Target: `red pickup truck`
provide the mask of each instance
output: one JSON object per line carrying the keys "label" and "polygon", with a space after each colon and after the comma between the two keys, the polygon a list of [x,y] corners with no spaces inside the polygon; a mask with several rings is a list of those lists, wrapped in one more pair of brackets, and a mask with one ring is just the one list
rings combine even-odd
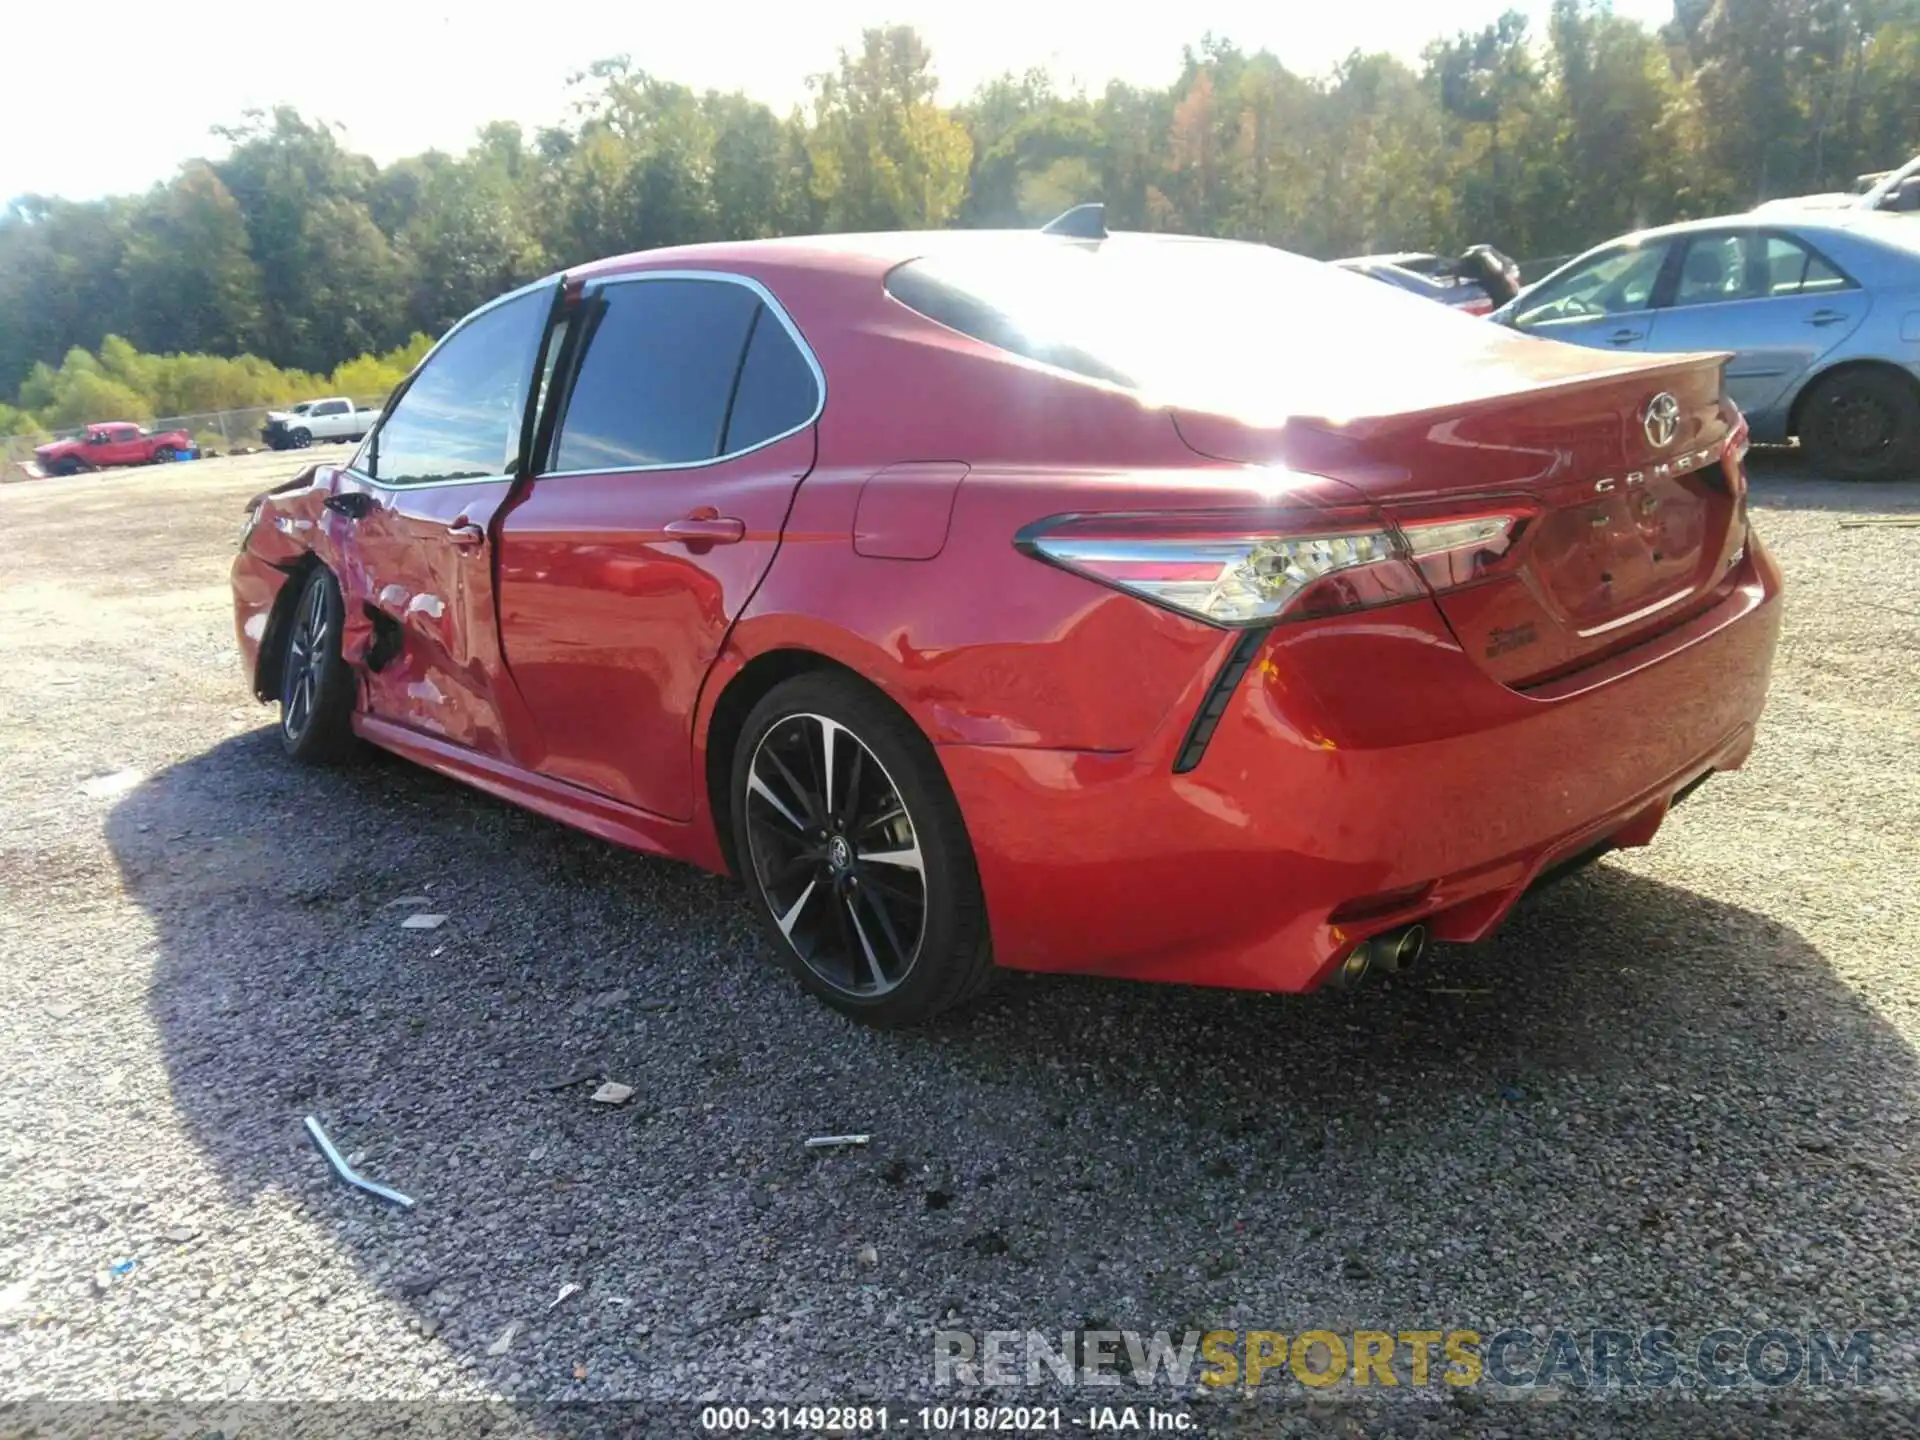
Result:
{"label": "red pickup truck", "polygon": [[132,423],[108,422],[87,425],[84,435],[36,447],[35,458],[42,472],[52,475],[67,475],[114,466],[167,462],[197,457],[198,451],[190,434],[180,430],[151,433]]}

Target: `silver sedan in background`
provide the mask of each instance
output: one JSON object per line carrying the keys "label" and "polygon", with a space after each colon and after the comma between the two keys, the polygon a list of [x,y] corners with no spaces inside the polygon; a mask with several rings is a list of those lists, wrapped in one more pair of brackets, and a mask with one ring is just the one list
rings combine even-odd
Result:
{"label": "silver sedan in background", "polygon": [[1812,463],[1836,479],[1900,479],[1920,475],[1920,220],[1866,212],[1741,215],[1684,223],[1625,236],[1570,261],[1493,313],[1490,319],[1532,335],[1603,349],[1670,352],[1728,350],[1727,391],[1748,418],[1754,441],[1775,444],[1797,436]]}

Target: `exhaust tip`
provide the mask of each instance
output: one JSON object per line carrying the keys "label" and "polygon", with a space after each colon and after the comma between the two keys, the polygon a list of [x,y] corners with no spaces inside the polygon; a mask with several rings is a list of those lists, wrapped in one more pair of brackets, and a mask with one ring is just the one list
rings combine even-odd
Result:
{"label": "exhaust tip", "polygon": [[1355,947],[1340,964],[1333,976],[1333,983],[1340,988],[1350,988],[1358,984],[1365,976],[1371,967],[1374,954],[1374,942],[1364,941]]}
{"label": "exhaust tip", "polygon": [[1375,969],[1387,974],[1398,974],[1413,967],[1425,955],[1429,932],[1424,924],[1414,923],[1361,942],[1343,959],[1330,978],[1329,983],[1342,989],[1354,987]]}
{"label": "exhaust tip", "polygon": [[1377,938],[1370,945],[1379,951],[1378,959],[1383,969],[1390,973],[1397,974],[1412,968],[1424,955],[1427,947],[1428,933],[1424,924],[1416,923]]}

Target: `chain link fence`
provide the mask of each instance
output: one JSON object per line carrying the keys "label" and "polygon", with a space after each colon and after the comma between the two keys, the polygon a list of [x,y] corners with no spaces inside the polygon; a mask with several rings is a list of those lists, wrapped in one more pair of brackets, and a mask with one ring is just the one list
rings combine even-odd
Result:
{"label": "chain link fence", "polygon": [[[144,428],[153,433],[181,430],[190,435],[203,456],[243,453],[267,448],[260,434],[269,412],[288,410],[288,404],[159,417]],[[29,435],[0,438],[0,480],[31,478],[36,475],[34,450],[55,440],[77,438],[85,434],[84,426]],[[356,407],[379,408],[385,404],[385,395],[369,397],[351,397]]]}

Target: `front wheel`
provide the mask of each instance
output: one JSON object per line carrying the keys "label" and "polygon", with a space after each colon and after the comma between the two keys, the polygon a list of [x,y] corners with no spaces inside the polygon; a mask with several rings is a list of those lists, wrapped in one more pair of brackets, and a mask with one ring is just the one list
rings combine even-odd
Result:
{"label": "front wheel", "polygon": [[162,464],[174,462],[177,458],[176,451],[170,447],[155,448],[150,457],[149,464]]}
{"label": "front wheel", "polygon": [[1834,479],[1875,481],[1908,478],[1920,470],[1920,401],[1911,382],[1899,375],[1878,369],[1856,369],[1835,374],[1816,383],[1803,405],[1799,426],[1801,442],[1813,467]]}
{"label": "front wheel", "polygon": [[289,442],[291,448],[301,449],[308,448],[312,442],[311,432],[305,428],[297,428],[290,433]]}
{"label": "front wheel", "polygon": [[326,568],[315,568],[308,577],[289,625],[281,667],[281,707],[280,732],[284,751],[297,762],[324,765],[344,758],[354,746],[351,724],[355,683],[339,647],[345,611],[338,585]]}
{"label": "front wheel", "polygon": [[807,989],[847,1015],[878,1025],[917,1024],[980,993],[993,972],[985,908],[973,854],[954,798],[930,743],[893,704],[852,676],[815,672],[779,684],[753,709],[734,755],[731,791],[734,846],[742,877],[764,926],[786,964]]}

